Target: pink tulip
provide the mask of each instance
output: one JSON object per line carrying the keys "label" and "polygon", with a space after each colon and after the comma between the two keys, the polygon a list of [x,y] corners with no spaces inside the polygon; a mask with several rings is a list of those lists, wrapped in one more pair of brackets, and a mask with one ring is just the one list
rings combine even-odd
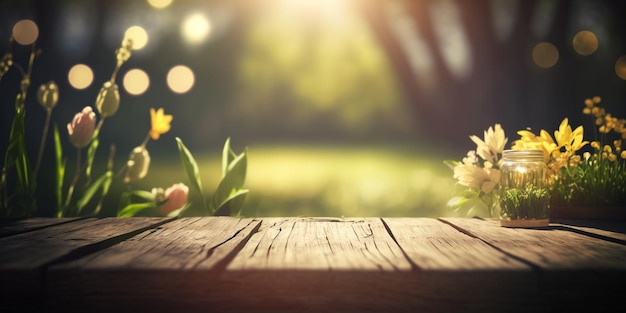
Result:
{"label": "pink tulip", "polygon": [[82,148],[88,145],[92,138],[95,128],[96,116],[93,110],[90,106],[85,106],[83,110],[75,115],[71,123],[68,123],[67,127],[69,135],[70,141],[76,148]]}
{"label": "pink tulip", "polygon": [[178,183],[173,185],[165,190],[164,196],[164,200],[168,200],[159,208],[166,215],[182,207],[187,203],[188,199],[188,193],[189,189],[186,185],[182,183]]}

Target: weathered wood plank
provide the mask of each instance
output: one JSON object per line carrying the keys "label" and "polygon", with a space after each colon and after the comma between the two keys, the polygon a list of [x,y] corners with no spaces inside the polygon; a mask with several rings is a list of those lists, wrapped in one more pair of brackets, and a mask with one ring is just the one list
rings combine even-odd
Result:
{"label": "weathered wood plank", "polygon": [[551,221],[552,226],[560,226],[565,227],[572,231],[596,238],[615,242],[617,243],[626,244],[626,221],[614,220],[600,220],[560,219],[559,220]]}
{"label": "weathered wood plank", "polygon": [[106,311],[128,311],[143,312],[148,310],[164,312],[183,311],[214,297],[213,289],[223,293],[238,293],[232,290],[221,290],[216,280],[226,265],[260,226],[261,220],[246,218],[220,217],[196,217],[194,218],[181,218],[156,228],[147,231],[107,249],[73,261],[52,266],[47,273],[47,307],[60,308],[64,311],[88,312],[97,308]]}
{"label": "weathered wood plank", "polygon": [[424,218],[385,218],[384,220],[394,237],[407,255],[421,270],[495,270],[505,270],[530,271],[529,267],[515,259],[508,256],[479,240],[469,236],[446,224],[434,219]]}
{"label": "weathered wood plank", "polygon": [[18,234],[32,231],[56,225],[70,222],[79,220],[82,218],[52,218],[42,217],[40,218],[9,219],[0,219],[0,238]]}
{"label": "weathered wood plank", "polygon": [[260,220],[248,218],[216,217],[191,217],[187,218],[180,218],[156,228],[147,230],[112,247],[70,262],[63,263],[51,268],[50,272],[74,270],[132,269],[137,268],[144,270],[156,269],[161,270],[211,269],[219,263],[257,229],[262,224]]}
{"label": "weathered wood plank", "polygon": [[8,303],[18,303],[26,299],[28,304],[37,302],[43,291],[43,281],[46,267],[62,260],[76,258],[107,247],[125,239],[126,237],[164,223],[171,219],[161,218],[136,218],[128,219],[106,218],[99,219],[91,218],[45,228],[17,235],[0,238],[0,303],[8,305]]}
{"label": "weathered wood plank", "polygon": [[622,296],[621,289],[614,287],[626,279],[626,245],[591,236],[569,229],[557,224],[543,229],[502,228],[497,221],[489,220],[453,218],[444,218],[443,220],[469,235],[477,238],[505,253],[524,261],[533,267],[538,274],[538,285],[539,299],[549,307],[561,310],[573,309],[580,310],[603,310],[618,304]]}
{"label": "weathered wood plank", "polygon": [[612,286],[626,280],[625,244],[620,243],[623,225],[555,224],[545,229],[520,229],[500,227],[496,220],[457,218],[432,219],[428,218],[279,218],[252,219],[225,217],[205,217],[169,220],[147,219],[88,219],[0,238],[0,306],[5,313],[15,309],[39,309],[43,311],[81,312],[103,311],[142,312],[404,312],[426,311],[447,312],[511,312],[579,310],[605,311],[621,299],[621,289]]}
{"label": "weathered wood plank", "polygon": [[288,219],[265,219],[262,228],[250,240],[229,266],[229,270],[261,269],[302,270],[381,270],[385,271],[396,270],[409,270],[411,265],[404,256],[398,246],[388,234],[380,219],[376,218],[292,218]]}
{"label": "weathered wood plank", "polygon": [[[445,224],[432,219],[366,219],[303,219],[264,220],[264,224],[227,268],[220,280],[225,290],[237,290],[248,296],[237,301],[232,296],[224,295],[225,300],[214,304],[219,307],[242,310],[295,311],[304,308],[308,311],[322,311],[331,308],[336,311],[414,312],[419,310],[448,312],[453,311],[474,311],[489,312],[509,305],[508,313],[537,308],[528,298],[534,298],[533,289],[524,287],[535,286],[536,280],[528,266],[509,257],[478,240],[470,237]],[[508,283],[509,278],[517,284],[516,288],[502,289],[503,284]],[[389,227],[400,245],[391,236],[385,224],[390,223]],[[476,253],[484,253],[486,260],[481,260]]]}
{"label": "weathered wood plank", "polygon": [[443,218],[442,220],[451,224],[470,235],[487,243],[510,255],[513,255],[544,270],[555,269],[613,269],[626,270],[626,246],[615,243],[594,238],[553,225],[544,229],[533,229],[500,227],[497,221],[487,221],[479,219],[453,218]]}

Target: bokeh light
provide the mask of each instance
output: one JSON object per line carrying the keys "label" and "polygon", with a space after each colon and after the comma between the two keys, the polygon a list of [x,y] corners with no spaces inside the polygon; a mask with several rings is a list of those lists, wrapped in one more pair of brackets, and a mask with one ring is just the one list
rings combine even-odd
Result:
{"label": "bokeh light", "polygon": [[147,0],[148,4],[153,7],[158,9],[162,9],[167,7],[174,1],[172,0]]}
{"label": "bokeh light", "polygon": [[130,69],[124,76],[123,81],[123,85],[125,89],[129,94],[134,95],[140,95],[144,93],[148,88],[150,84],[149,77],[146,72],[140,69]]}
{"label": "bokeh light", "polygon": [[533,49],[532,54],[532,58],[536,65],[542,68],[549,68],[554,66],[558,61],[559,57],[559,53],[557,48],[553,44],[546,42],[541,42],[536,45]]}
{"label": "bokeh light", "polygon": [[170,69],[167,75],[167,84],[170,89],[174,92],[180,94],[188,92],[193,86],[195,82],[195,77],[193,71],[188,67],[183,65],[179,65]]}
{"label": "bokeh light", "polygon": [[593,32],[589,31],[580,31],[574,36],[573,41],[573,47],[575,51],[581,55],[585,56],[593,54],[598,48],[598,40],[596,36]]}
{"label": "bokeh light", "polygon": [[32,44],[37,40],[39,32],[38,26],[33,21],[28,19],[24,19],[17,22],[14,26],[12,30],[12,34],[16,42],[23,45],[28,45]]}
{"label": "bokeh light", "polygon": [[200,13],[196,13],[186,17],[182,24],[181,30],[181,34],[185,41],[191,44],[198,44],[203,42],[207,39],[211,32],[211,25],[209,21],[205,16]]}
{"label": "bokeh light", "polygon": [[88,66],[84,64],[77,64],[70,69],[68,73],[68,80],[71,86],[76,89],[84,89],[90,86],[94,79],[94,75],[92,69]]}
{"label": "bokeh light", "polygon": [[618,60],[616,62],[615,67],[615,71],[618,77],[619,77],[624,80],[626,80],[626,55],[619,57]]}
{"label": "bokeh light", "polygon": [[143,28],[139,26],[132,26],[127,29],[125,33],[125,37],[128,38],[132,39],[133,43],[132,49],[135,50],[139,50],[143,48],[147,44],[148,40],[148,35],[144,28]]}

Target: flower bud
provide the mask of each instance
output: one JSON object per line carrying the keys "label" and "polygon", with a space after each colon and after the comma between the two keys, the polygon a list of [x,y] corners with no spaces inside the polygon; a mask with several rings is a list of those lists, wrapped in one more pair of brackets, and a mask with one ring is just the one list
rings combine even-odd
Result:
{"label": "flower bud", "polygon": [[13,64],[13,60],[12,55],[11,53],[6,53],[0,60],[0,78],[9,71],[9,70]]}
{"label": "flower bud", "polygon": [[127,168],[126,175],[123,182],[127,183],[137,181],[143,179],[147,175],[149,168],[151,159],[147,149],[142,146],[138,146],[133,149],[131,153],[127,162]]}
{"label": "flower bud", "polygon": [[[165,201],[161,206],[160,209],[166,215],[184,206],[188,201],[188,195],[189,189],[186,185],[182,183],[178,183],[173,185],[166,189],[164,194],[161,188],[156,189],[156,193],[155,200],[160,202]],[[153,193],[155,193],[155,189],[153,189]],[[162,193],[159,195],[159,191]]]}
{"label": "flower bud", "polygon": [[116,56],[118,65],[120,65],[127,61],[131,56],[131,52],[133,44],[133,40],[129,38],[124,38],[122,41],[121,45],[116,51]]}
{"label": "flower bud", "polygon": [[96,106],[99,112],[103,118],[111,116],[115,114],[118,110],[120,101],[120,97],[117,84],[110,81],[106,81],[100,90],[96,100]]}
{"label": "flower bud", "polygon": [[58,87],[54,81],[51,81],[46,84],[40,86],[37,92],[37,99],[42,106],[47,110],[52,110],[57,104],[59,96],[59,92]]}
{"label": "flower bud", "polygon": [[91,141],[95,128],[96,116],[91,107],[86,105],[83,110],[75,115],[71,123],[68,123],[67,126],[70,142],[77,148],[82,148],[86,146]]}

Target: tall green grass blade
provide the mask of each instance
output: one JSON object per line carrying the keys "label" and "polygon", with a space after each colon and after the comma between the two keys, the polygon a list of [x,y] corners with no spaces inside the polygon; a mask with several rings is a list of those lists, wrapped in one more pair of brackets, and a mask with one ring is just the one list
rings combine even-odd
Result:
{"label": "tall green grass blade", "polygon": [[53,130],[53,134],[55,151],[55,167],[56,171],[55,190],[56,206],[57,204],[56,215],[58,217],[63,217],[63,184],[65,176],[65,163],[63,160],[63,153],[59,130],[57,124],[54,124]]}
{"label": "tall green grass blade", "polygon": [[94,163],[95,155],[99,145],[99,130],[96,130],[93,135],[92,138],[91,142],[88,149],[87,156],[85,172],[86,177],[89,182],[91,179],[92,168]]}
{"label": "tall green grass blade", "polygon": [[82,210],[89,202],[94,196],[98,190],[103,189],[103,195],[105,191],[107,192],[112,180],[114,175],[112,171],[107,171],[92,184],[87,189],[81,198],[77,202],[77,207],[79,216]]}

